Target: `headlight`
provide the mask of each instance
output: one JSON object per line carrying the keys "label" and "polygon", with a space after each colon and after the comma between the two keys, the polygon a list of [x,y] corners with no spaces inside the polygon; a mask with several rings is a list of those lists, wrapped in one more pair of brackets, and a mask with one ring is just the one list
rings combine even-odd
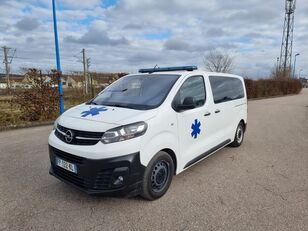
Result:
{"label": "headlight", "polygon": [[58,117],[55,121],[54,124],[53,129],[54,131],[57,127],[58,123],[60,117]]}
{"label": "headlight", "polygon": [[142,135],[146,132],[147,128],[147,124],[144,122],[138,122],[131,124],[122,126],[108,130],[105,132],[101,140],[104,144],[106,144],[123,141],[126,140],[141,136]]}

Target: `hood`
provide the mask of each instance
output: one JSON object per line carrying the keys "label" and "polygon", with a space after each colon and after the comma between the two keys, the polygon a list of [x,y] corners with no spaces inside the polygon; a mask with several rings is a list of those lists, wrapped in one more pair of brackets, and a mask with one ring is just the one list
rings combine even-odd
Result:
{"label": "hood", "polygon": [[70,109],[63,114],[63,118],[64,116],[67,121],[70,117],[80,121],[98,122],[113,125],[122,125],[136,122],[141,121],[145,121],[150,119],[156,115],[158,109],[146,110],[137,110],[125,108],[117,107],[106,106],[96,105],[91,105],[81,104]]}

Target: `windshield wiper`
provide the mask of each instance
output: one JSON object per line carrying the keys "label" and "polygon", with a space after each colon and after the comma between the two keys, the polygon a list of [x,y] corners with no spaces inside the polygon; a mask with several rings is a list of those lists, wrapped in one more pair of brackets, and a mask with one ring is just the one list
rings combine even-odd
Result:
{"label": "windshield wiper", "polygon": [[84,104],[89,105],[100,105],[98,104],[95,102],[93,102],[93,100],[91,100],[87,102]]}
{"label": "windshield wiper", "polygon": [[117,104],[104,104],[104,105],[113,107],[117,107],[126,108],[134,109],[136,108],[127,105]]}
{"label": "windshield wiper", "polygon": [[127,91],[129,89],[127,88],[120,90],[111,90],[113,91],[109,90],[106,90],[106,92],[116,93],[123,92]]}
{"label": "windshield wiper", "polygon": [[119,107],[127,107],[125,105],[115,104],[106,104],[106,106]]}

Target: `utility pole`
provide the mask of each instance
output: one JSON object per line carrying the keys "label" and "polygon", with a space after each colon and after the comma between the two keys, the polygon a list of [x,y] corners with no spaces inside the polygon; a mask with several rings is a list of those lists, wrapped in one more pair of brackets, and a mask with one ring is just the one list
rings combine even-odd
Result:
{"label": "utility pole", "polygon": [[91,58],[87,58],[86,61],[87,65],[87,69],[88,79],[90,82],[91,97],[93,98],[94,96],[93,79],[92,76],[89,71],[90,66],[91,62]]}
{"label": "utility pole", "polygon": [[292,76],[295,80],[296,78],[295,74],[296,70],[296,60],[298,55],[299,57],[300,53],[296,53],[298,54],[295,54],[294,61],[293,70],[293,74]]}
{"label": "utility pole", "polygon": [[279,72],[279,59],[281,58],[277,57],[276,70],[275,69],[276,73],[276,76],[274,77],[278,78]]}
{"label": "utility pole", "polygon": [[84,76],[85,86],[85,93],[87,96],[88,92],[88,85],[87,70],[87,62],[85,49],[84,48],[82,49],[83,61]]}
{"label": "utility pole", "polygon": [[58,39],[57,21],[56,14],[56,0],[52,0],[53,21],[54,27],[55,48],[56,52],[56,57],[57,71],[59,72],[58,85],[58,89],[60,101],[60,115],[64,113],[64,101],[62,85],[62,79],[61,75],[62,75],[61,71],[60,54]]}
{"label": "utility pole", "polygon": [[296,6],[296,0],[285,0],[285,14],[284,25],[282,41],[280,57],[280,65],[279,69],[283,72],[283,77],[287,77],[291,75],[292,52],[293,40],[294,19],[294,15]]}
{"label": "utility pole", "polygon": [[2,47],[4,54],[4,58],[3,62],[5,65],[5,71],[7,83],[7,89],[11,88],[10,87],[10,64],[11,64],[15,54],[16,50],[15,48],[14,52],[12,56],[9,56],[9,50],[11,50],[11,48],[4,46]]}

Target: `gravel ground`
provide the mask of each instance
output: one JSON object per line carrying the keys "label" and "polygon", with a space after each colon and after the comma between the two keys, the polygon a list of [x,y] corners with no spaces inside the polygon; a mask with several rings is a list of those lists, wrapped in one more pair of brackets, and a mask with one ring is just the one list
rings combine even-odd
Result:
{"label": "gravel ground", "polygon": [[249,102],[249,115],[248,128],[243,145],[239,148],[226,148],[175,177],[167,194],[157,201],[149,202],[139,198],[109,198],[89,196],[59,181],[48,174],[49,164],[47,145],[47,137],[52,127],[48,126],[8,131],[0,133],[0,230],[190,230],[299,230],[308,230],[308,89],[304,89],[300,95],[253,101]]}

